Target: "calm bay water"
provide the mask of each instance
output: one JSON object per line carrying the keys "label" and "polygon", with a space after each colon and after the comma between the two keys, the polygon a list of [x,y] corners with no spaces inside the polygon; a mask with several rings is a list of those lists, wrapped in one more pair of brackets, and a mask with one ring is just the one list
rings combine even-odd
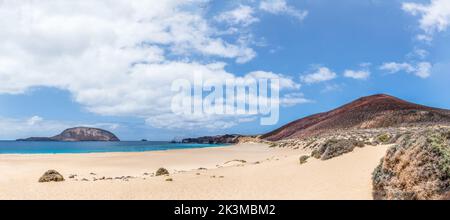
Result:
{"label": "calm bay water", "polygon": [[28,142],[6,141],[0,141],[0,154],[54,154],[77,153],[94,153],[117,152],[138,152],[153,151],[170,150],[181,149],[202,148],[226,146],[224,145],[191,144],[184,144],[164,142],[140,142],[134,141],[112,142]]}

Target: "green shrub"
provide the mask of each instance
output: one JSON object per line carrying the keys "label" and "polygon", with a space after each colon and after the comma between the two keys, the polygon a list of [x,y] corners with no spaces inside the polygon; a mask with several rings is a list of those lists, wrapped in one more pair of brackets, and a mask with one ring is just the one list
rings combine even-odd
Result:
{"label": "green shrub", "polygon": [[429,141],[433,151],[434,151],[438,154],[439,158],[438,162],[440,170],[450,178],[450,149],[446,143],[447,135],[448,133],[442,135],[438,134],[432,134],[428,139],[428,143]]}
{"label": "green shrub", "polygon": [[383,135],[379,135],[376,139],[378,143],[382,143],[384,144],[388,143],[391,139],[392,138],[391,135],[387,134],[381,134]]}

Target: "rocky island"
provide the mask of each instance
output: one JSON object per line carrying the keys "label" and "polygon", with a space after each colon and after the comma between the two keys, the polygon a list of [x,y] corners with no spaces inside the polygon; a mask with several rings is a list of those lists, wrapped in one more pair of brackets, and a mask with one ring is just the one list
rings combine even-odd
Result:
{"label": "rocky island", "polygon": [[71,128],[64,130],[61,134],[51,137],[32,137],[24,139],[19,139],[16,141],[64,141],[68,142],[87,141],[121,141],[117,136],[110,132],[102,129],[85,127],[77,127],[75,128]]}

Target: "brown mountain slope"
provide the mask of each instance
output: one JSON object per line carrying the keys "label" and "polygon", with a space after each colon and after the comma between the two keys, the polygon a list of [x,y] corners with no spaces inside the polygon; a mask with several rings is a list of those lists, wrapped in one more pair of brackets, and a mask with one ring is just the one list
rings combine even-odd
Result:
{"label": "brown mountain slope", "polygon": [[356,129],[379,128],[424,123],[450,123],[450,110],[439,109],[420,105],[412,103],[384,94],[380,94],[361,98],[357,100],[331,111],[310,116],[290,123],[274,131],[262,136],[262,138],[271,141],[276,141],[284,139],[301,138],[320,134],[341,129]]}

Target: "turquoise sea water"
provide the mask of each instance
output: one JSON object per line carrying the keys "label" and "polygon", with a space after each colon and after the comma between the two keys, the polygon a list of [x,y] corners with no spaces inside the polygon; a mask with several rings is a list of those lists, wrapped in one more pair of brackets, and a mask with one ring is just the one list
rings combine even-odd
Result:
{"label": "turquoise sea water", "polygon": [[170,150],[181,149],[202,148],[226,146],[224,145],[192,144],[183,144],[164,142],[140,142],[134,141],[112,142],[28,142],[6,141],[0,141],[0,154],[56,154],[79,153],[95,153],[118,152],[138,152],[153,151]]}

